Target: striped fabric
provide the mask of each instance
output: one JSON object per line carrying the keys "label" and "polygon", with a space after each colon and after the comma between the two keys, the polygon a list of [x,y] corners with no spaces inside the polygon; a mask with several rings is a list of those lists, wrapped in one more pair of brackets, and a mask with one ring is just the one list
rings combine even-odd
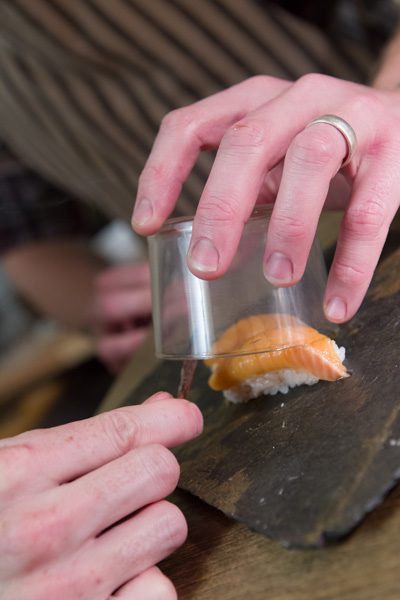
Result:
{"label": "striped fabric", "polygon": [[[162,117],[168,111],[220,90],[254,74],[265,73],[292,79],[312,70],[354,80],[364,80],[372,59],[357,47],[335,44],[314,27],[289,14],[274,4],[250,0],[0,0],[0,137],[29,165],[45,177],[79,197],[95,203],[113,215],[129,219],[138,176],[143,166]],[[208,172],[212,156],[203,155],[183,191],[179,206],[179,212],[192,213]]]}

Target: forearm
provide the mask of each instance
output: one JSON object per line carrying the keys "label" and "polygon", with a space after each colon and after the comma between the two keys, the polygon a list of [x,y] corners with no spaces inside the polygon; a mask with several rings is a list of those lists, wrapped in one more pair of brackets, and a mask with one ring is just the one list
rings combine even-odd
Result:
{"label": "forearm", "polygon": [[3,260],[6,270],[19,292],[41,313],[56,319],[67,325],[75,327],[85,327],[90,323],[93,294],[93,286],[94,278],[104,266],[103,262],[93,254],[88,245],[82,242],[74,240],[33,242],[8,253]]}
{"label": "forearm", "polygon": [[394,90],[400,87],[400,26],[384,51],[376,74],[372,83],[373,87],[384,90]]}

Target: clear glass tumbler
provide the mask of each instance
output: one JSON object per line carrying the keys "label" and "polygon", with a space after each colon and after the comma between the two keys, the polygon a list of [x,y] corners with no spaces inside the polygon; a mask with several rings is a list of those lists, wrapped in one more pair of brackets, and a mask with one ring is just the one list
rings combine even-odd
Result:
{"label": "clear glass tumbler", "polygon": [[[229,352],[216,349],[216,341],[227,329],[243,318],[269,314],[274,315],[276,326],[282,330],[280,348],[300,344],[297,330],[295,341],[290,341],[290,324],[294,317],[323,333],[330,335],[334,333],[336,327],[325,319],[323,311],[323,295],[326,282],[326,269],[322,252],[317,237],[314,241],[304,275],[300,282],[291,287],[281,288],[274,287],[264,277],[262,265],[271,207],[258,205],[245,225],[238,249],[232,264],[224,276],[214,280],[203,280],[192,274],[187,265],[187,257],[192,231],[193,218],[170,219],[157,234],[149,237],[149,251],[151,271],[156,356],[164,359],[213,358],[242,354],[240,340],[230,345]],[[276,334],[272,348],[266,338],[259,351],[276,350]],[[251,326],[252,319],[245,321]]]}

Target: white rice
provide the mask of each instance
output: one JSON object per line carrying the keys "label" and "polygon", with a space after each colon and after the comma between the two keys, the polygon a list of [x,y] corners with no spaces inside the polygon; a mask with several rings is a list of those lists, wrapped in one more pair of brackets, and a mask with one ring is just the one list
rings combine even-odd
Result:
{"label": "white rice", "polygon": [[[249,378],[241,383],[224,391],[224,396],[229,402],[236,403],[246,402],[262,395],[274,395],[278,393],[286,394],[292,388],[302,385],[313,385],[319,381],[317,377],[304,370],[282,369],[281,370],[273,371],[257,376]],[[342,362],[345,360],[345,347],[338,347],[336,343],[332,340],[335,351]]]}

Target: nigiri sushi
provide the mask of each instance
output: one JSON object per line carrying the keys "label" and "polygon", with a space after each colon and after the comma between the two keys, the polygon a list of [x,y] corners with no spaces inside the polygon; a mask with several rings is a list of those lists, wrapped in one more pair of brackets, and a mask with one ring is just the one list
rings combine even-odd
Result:
{"label": "nigiri sushi", "polygon": [[266,394],[287,393],[290,388],[305,384],[312,385],[320,380],[333,381],[349,376],[343,362],[345,355],[345,348],[339,348],[333,340],[307,325],[292,315],[282,314],[261,314],[242,319],[225,331],[216,342],[214,348],[216,354],[228,354],[234,351],[237,355],[226,358],[213,358],[205,361],[212,371],[209,381],[210,387],[217,391],[223,391],[225,397],[231,402],[242,402]]}

